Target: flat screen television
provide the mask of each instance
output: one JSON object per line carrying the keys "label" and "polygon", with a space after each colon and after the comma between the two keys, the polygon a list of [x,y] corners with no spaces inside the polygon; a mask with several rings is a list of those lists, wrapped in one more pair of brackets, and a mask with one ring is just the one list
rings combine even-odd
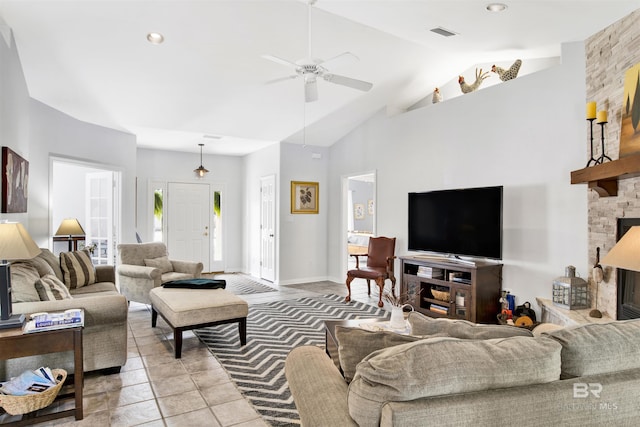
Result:
{"label": "flat screen television", "polygon": [[503,186],[444,190],[408,193],[408,249],[414,251],[436,252],[448,255],[502,259],[502,230]]}

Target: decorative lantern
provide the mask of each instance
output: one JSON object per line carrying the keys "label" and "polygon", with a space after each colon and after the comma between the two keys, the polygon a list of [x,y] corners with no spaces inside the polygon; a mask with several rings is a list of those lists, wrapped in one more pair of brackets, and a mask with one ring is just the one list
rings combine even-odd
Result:
{"label": "decorative lantern", "polygon": [[576,309],[584,309],[589,308],[588,293],[588,283],[583,279],[575,276],[575,266],[567,266],[565,270],[565,276],[554,279],[553,284],[553,301],[554,305],[571,310]]}

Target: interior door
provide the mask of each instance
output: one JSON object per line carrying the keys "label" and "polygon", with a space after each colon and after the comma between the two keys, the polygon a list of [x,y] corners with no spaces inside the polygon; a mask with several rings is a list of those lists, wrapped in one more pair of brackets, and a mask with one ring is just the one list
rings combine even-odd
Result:
{"label": "interior door", "polygon": [[260,277],[271,282],[275,281],[275,210],[275,175],[265,177],[261,178],[261,242],[260,265]]}
{"label": "interior door", "polygon": [[210,272],[210,222],[212,207],[210,200],[210,188],[208,184],[186,183],[168,183],[166,200],[167,204],[166,214],[167,218],[167,247],[171,259],[203,262],[203,272]]}

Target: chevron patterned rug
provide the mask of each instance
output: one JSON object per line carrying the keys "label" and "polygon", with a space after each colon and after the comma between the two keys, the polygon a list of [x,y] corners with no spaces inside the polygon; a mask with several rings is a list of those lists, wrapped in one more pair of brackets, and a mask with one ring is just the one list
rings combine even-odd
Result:
{"label": "chevron patterned rug", "polygon": [[222,279],[226,281],[226,287],[225,289],[236,295],[244,295],[269,292],[275,292],[276,289],[258,282],[245,275],[236,273],[218,274],[210,273],[206,273],[201,276],[208,279]]}
{"label": "chevron patterned rug", "polygon": [[240,347],[239,342],[237,324],[224,325],[196,330],[195,333],[218,359],[240,390],[262,416],[265,421],[273,426],[288,426],[300,424],[299,418],[284,375],[284,361],[290,350],[301,345],[315,345],[324,348],[325,344],[324,321],[329,320],[383,317],[388,316],[387,312],[376,307],[359,302],[344,303],[344,296],[326,295],[310,298],[303,298],[250,306],[247,324],[247,346]]}

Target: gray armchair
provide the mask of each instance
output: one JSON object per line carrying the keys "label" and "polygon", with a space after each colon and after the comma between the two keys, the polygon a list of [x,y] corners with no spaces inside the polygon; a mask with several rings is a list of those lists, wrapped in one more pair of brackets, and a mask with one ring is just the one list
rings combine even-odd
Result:
{"label": "gray armchair", "polygon": [[151,305],[149,297],[149,291],[165,282],[193,278],[199,278],[203,269],[203,264],[199,262],[168,260],[166,244],[160,242],[131,244],[118,244],[119,263],[117,270],[117,276],[120,293],[126,297],[128,301],[133,301]]}

